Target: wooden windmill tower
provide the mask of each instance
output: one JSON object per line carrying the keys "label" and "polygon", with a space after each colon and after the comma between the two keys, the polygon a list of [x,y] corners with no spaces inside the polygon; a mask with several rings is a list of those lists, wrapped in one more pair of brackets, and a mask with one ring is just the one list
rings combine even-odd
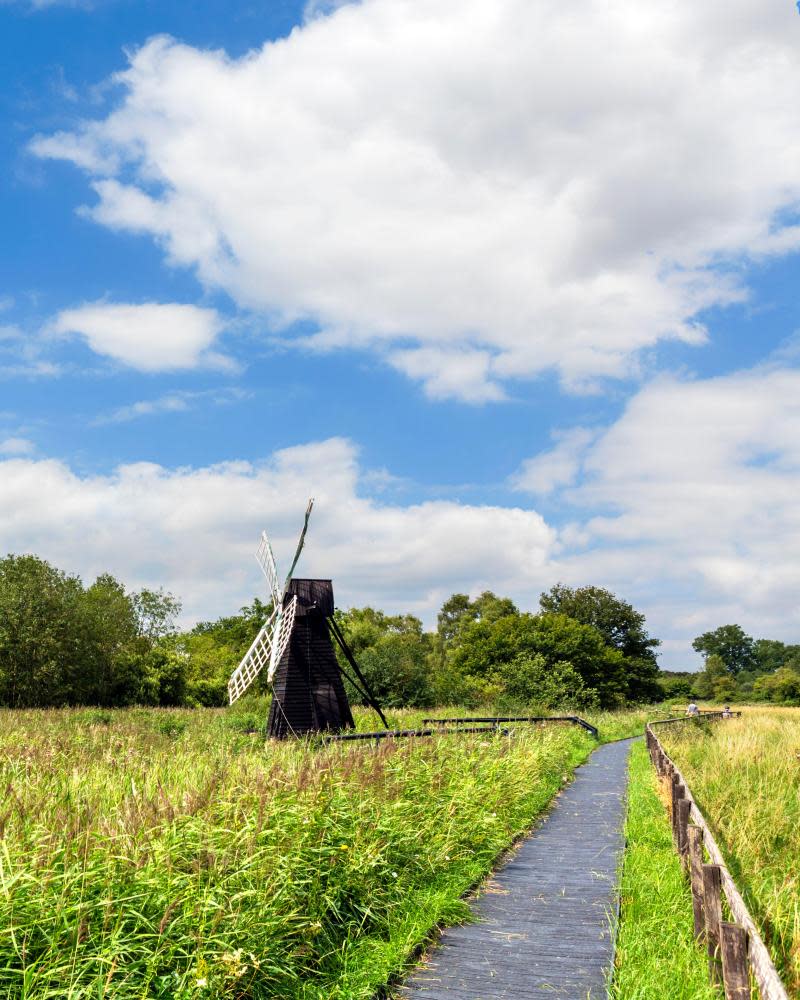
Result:
{"label": "wooden windmill tower", "polygon": [[227,684],[230,705],[241,696],[265,667],[273,696],[268,722],[269,736],[282,738],[320,731],[338,732],[355,726],[342,679],[342,671],[333,646],[336,641],[357,678],[347,677],[386,722],[361,673],[334,618],[334,602],[332,585],[329,579],[294,579],[293,574],[303,548],[314,499],[308,503],[303,527],[289,572],[281,589],[278,583],[278,572],[269,539],[264,531],[255,555],[266,577],[272,604],[272,612]]}

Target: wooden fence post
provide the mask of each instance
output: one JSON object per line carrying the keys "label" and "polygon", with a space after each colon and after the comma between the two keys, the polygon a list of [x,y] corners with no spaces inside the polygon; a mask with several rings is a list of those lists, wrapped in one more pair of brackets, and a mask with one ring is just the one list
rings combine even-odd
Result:
{"label": "wooden fence post", "polygon": [[699,940],[705,936],[705,915],[703,895],[703,832],[701,827],[693,824],[688,826],[688,865],[691,882],[694,928],[694,937]]}
{"label": "wooden fence post", "polygon": [[712,982],[719,983],[721,979],[721,973],[719,961],[720,953],[720,925],[722,921],[721,894],[721,871],[720,866],[712,864],[703,864],[702,868],[703,878],[703,893],[706,927],[706,934],[709,974]]}
{"label": "wooden fence post", "polygon": [[678,803],[684,796],[685,792],[683,787],[677,774],[674,770],[671,775],[671,818],[673,839],[677,849],[679,844],[678,833]]}
{"label": "wooden fence post", "polygon": [[751,994],[747,950],[747,934],[744,928],[737,924],[723,921],[720,925],[724,984],[726,1000],[750,1000]]}
{"label": "wooden fence post", "polygon": [[677,845],[682,864],[686,865],[688,862],[688,826],[691,808],[691,802],[685,797],[678,800],[677,807]]}

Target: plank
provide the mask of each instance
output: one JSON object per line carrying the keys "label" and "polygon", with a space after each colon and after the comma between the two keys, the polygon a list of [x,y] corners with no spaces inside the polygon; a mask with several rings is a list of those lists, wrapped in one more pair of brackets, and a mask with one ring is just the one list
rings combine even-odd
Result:
{"label": "plank", "polygon": [[631,740],[599,747],[557,799],[544,821],[524,840],[511,859],[486,882],[471,905],[476,922],[443,930],[440,942],[398,990],[395,996],[413,1000],[528,1000],[563,998],[598,1000],[606,997],[613,960],[618,883],[624,845],[623,834],[628,755]]}

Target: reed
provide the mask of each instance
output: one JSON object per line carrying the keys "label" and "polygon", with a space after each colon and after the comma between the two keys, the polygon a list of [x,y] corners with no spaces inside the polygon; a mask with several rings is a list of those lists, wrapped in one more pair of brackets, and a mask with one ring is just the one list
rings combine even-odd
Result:
{"label": "reed", "polygon": [[[0,995],[10,1000],[174,998],[367,998],[399,971],[436,925],[466,917],[462,895],[490,869],[498,855],[529,826],[594,745],[587,733],[571,727],[523,728],[513,735],[450,736],[367,745],[268,744],[252,727],[262,713],[135,709],[118,711],[75,710],[0,712]],[[413,725],[413,718],[394,713],[395,723]]]}

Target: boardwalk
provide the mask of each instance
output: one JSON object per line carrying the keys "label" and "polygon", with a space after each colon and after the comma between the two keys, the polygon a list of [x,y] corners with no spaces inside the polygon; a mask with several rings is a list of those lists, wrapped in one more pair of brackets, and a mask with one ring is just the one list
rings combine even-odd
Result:
{"label": "boardwalk", "polygon": [[478,922],[444,930],[440,944],[396,993],[405,1000],[546,1000],[599,1000],[607,996],[607,981],[613,958],[613,917],[616,907],[616,883],[624,845],[623,825],[629,742],[601,746],[577,772],[574,781],[559,798],[545,821],[521,846],[512,859],[488,882],[472,907]]}

